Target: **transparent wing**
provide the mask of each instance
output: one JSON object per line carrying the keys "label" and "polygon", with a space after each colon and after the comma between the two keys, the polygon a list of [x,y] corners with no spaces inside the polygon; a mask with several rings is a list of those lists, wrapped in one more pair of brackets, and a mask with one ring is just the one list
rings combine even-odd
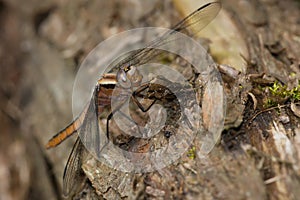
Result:
{"label": "transparent wing", "polygon": [[79,132],[79,136],[80,136],[82,142],[89,151],[93,156],[100,157],[99,152],[100,154],[100,135],[101,133],[99,128],[98,115],[97,90],[96,92],[96,88],[92,97],[90,103],[89,107],[82,126]]}
{"label": "transparent wing", "polygon": [[79,131],[79,137],[78,137],[70,155],[67,164],[65,168],[63,180],[63,195],[66,197],[71,197],[78,192],[84,183],[85,183],[86,177],[82,169],[83,161],[87,159],[88,155],[92,154],[99,153],[100,137],[98,122],[98,116],[96,108],[97,107],[97,103],[95,99],[96,91],[95,90],[91,100],[87,111],[82,125]]}
{"label": "transparent wing", "polygon": [[85,155],[87,153],[79,137],[78,137],[70,155],[64,171],[63,182],[63,195],[65,198],[69,198],[75,195],[80,188],[82,187],[86,180],[86,177],[81,167],[82,166],[82,162]]}
{"label": "transparent wing", "polygon": [[146,63],[154,57],[161,54],[161,50],[157,49],[160,47],[177,40],[178,32],[184,33],[191,32],[195,34],[205,27],[211,21],[215,18],[219,11],[221,7],[221,1],[214,1],[216,2],[211,2],[199,8],[181,21],[160,37],[152,42],[144,48],[137,50],[132,52],[120,61],[116,61],[110,65],[118,68],[130,66],[139,64],[140,65]]}

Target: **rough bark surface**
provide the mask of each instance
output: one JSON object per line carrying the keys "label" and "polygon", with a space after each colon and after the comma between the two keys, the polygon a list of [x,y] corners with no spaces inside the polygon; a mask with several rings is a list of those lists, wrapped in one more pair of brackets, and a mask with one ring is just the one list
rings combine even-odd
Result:
{"label": "rough bark surface", "polygon": [[[213,31],[202,37],[209,38],[207,44],[212,56],[219,65],[227,97],[227,110],[224,130],[219,143],[207,157],[198,156],[200,138],[195,138],[193,145],[194,158],[188,151],[177,162],[159,171],[143,174],[124,173],[107,167],[90,156],[85,157],[81,169],[87,181],[77,187],[74,199],[300,199],[300,131],[299,120],[300,114],[297,96],[299,91],[300,67],[300,2],[296,0],[222,0],[223,10],[211,25]],[[0,120],[1,126],[0,145],[0,199],[62,199],[62,180],[64,168],[77,136],[72,137],[56,148],[46,151],[44,147],[49,138],[72,120],[71,111],[72,86],[80,63],[93,47],[103,40],[115,33],[132,28],[148,26],[169,27],[182,17],[178,11],[184,13],[185,4],[178,1],[141,1],[137,0],[87,1],[81,0],[67,1],[55,0],[35,1],[1,0],[0,5],[1,26],[0,39],[1,82],[0,89]]]}

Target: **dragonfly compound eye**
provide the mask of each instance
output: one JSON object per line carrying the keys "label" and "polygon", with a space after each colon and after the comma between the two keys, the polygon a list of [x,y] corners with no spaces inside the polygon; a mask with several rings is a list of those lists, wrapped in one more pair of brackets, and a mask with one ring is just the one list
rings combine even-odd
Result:
{"label": "dragonfly compound eye", "polygon": [[129,80],[130,78],[130,81],[133,87],[137,87],[140,86],[140,85],[142,81],[143,77],[140,72],[135,66],[131,66],[128,72],[127,71],[127,76]]}
{"label": "dragonfly compound eye", "polygon": [[126,88],[130,88],[131,86],[131,82],[128,78],[126,72],[124,70],[120,69],[117,73],[117,77],[118,85],[119,83],[121,87]]}
{"label": "dragonfly compound eye", "polygon": [[133,76],[136,72],[137,70],[135,66],[131,66],[127,68],[129,69],[127,72],[127,73],[129,76]]}

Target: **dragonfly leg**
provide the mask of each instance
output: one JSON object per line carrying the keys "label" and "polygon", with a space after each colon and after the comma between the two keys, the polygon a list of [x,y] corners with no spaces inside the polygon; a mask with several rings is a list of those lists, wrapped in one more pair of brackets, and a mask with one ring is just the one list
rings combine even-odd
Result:
{"label": "dragonfly leg", "polygon": [[109,140],[109,122],[113,116],[114,113],[112,112],[108,115],[106,125],[106,135]]}
{"label": "dragonfly leg", "polygon": [[115,113],[118,112],[130,121],[132,122],[137,126],[139,133],[141,133],[140,129],[138,125],[138,124],[125,114],[121,111],[120,110],[121,106],[117,108],[109,114],[107,118],[106,129],[107,138],[109,139],[109,122],[112,118]]}
{"label": "dragonfly leg", "polygon": [[148,83],[143,85],[135,91],[133,92],[132,97],[131,97],[133,101],[140,109],[141,110],[143,111],[141,112],[146,112],[155,104],[156,100],[157,99],[153,100],[153,101],[148,107],[144,107],[138,100],[137,97],[141,95],[141,93],[147,89],[148,89],[150,84]]}
{"label": "dragonfly leg", "polygon": [[107,118],[106,127],[106,133],[108,140],[109,138],[109,122],[112,118],[114,114],[118,111],[120,110],[118,109],[120,109],[122,105],[120,104],[117,108],[112,111],[111,112],[108,116]]}

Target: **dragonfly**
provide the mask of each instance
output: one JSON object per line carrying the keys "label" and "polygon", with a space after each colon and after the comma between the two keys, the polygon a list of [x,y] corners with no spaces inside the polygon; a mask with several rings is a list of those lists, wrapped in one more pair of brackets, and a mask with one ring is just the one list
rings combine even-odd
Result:
{"label": "dragonfly", "polygon": [[[72,135],[77,132],[83,137],[78,137],[72,150],[66,165],[63,178],[63,196],[68,197],[74,195],[86,180],[84,173],[81,167],[88,153],[84,146],[84,139],[95,144],[91,144],[96,148],[100,148],[98,143],[99,139],[99,129],[98,122],[100,113],[110,105],[113,98],[120,98],[120,105],[111,110],[107,118],[106,127],[106,137],[109,138],[109,122],[115,113],[121,108],[124,96],[128,96],[128,94],[122,94],[118,96],[113,96],[113,91],[118,87],[127,89],[135,87],[139,88],[130,94],[134,103],[138,106],[141,111],[146,112],[158,101],[172,101],[174,98],[171,93],[171,100],[164,96],[167,89],[156,84],[151,83],[141,84],[142,78],[136,66],[147,63],[153,58],[163,53],[157,48],[169,42],[175,42],[179,32],[185,33],[190,32],[197,33],[207,25],[211,21],[215,18],[221,8],[221,1],[213,1],[200,7],[182,20],[161,36],[151,42],[143,48],[132,52],[120,61],[114,64],[114,68],[118,70],[116,74],[109,73],[102,75],[96,84],[90,101],[76,119],[50,139],[46,145],[47,149],[55,147]],[[151,99],[152,103],[146,107],[140,104],[137,98],[139,97]],[[161,95],[163,99],[159,99],[155,93],[159,94],[159,91],[163,91]],[[170,131],[166,130],[165,133],[166,137],[170,137]]]}

